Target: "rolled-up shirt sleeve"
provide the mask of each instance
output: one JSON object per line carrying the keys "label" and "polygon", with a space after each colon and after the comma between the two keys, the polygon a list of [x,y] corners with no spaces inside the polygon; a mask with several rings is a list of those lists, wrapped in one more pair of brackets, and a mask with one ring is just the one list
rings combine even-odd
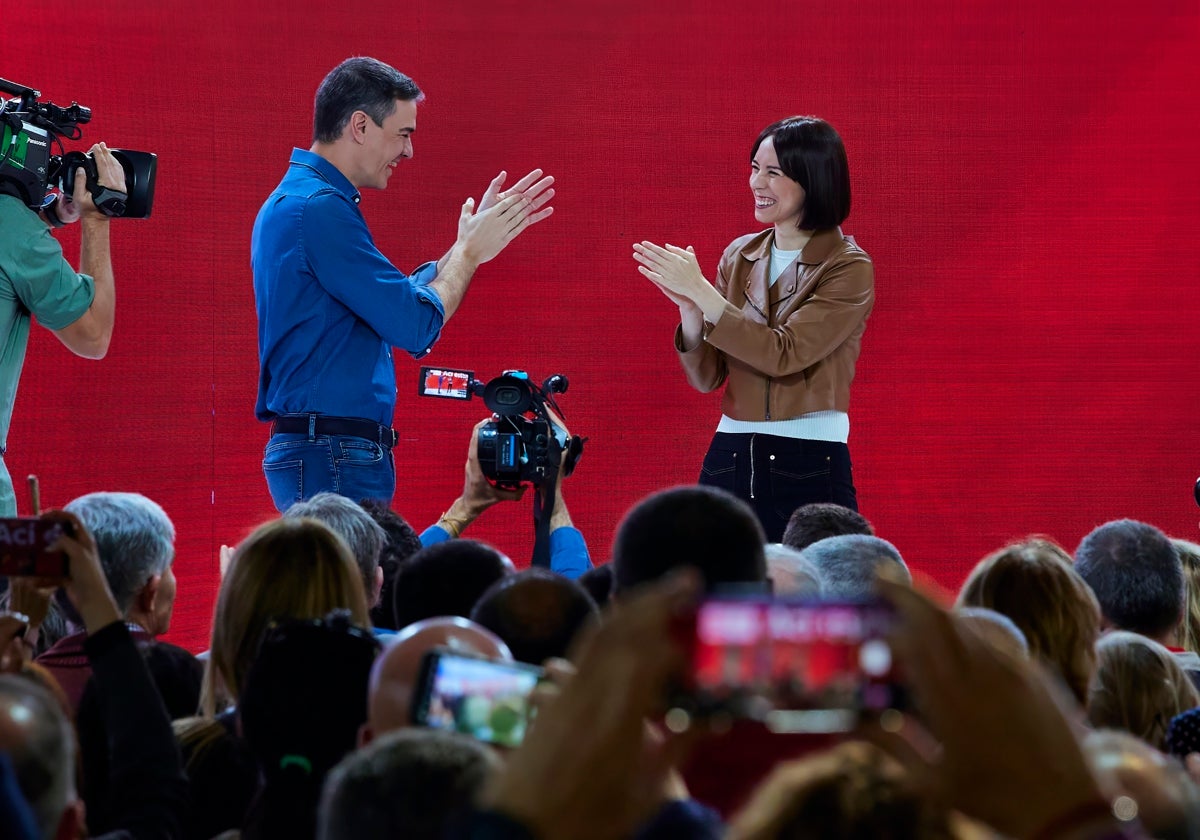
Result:
{"label": "rolled-up shirt sleeve", "polygon": [[397,269],[376,247],[357,206],[340,193],[328,190],[308,198],[301,227],[302,245],[314,276],[325,290],[370,326],[384,341],[417,357],[427,353],[439,336],[444,320],[444,307],[439,295],[428,286],[436,276],[436,263],[424,263],[410,277]]}

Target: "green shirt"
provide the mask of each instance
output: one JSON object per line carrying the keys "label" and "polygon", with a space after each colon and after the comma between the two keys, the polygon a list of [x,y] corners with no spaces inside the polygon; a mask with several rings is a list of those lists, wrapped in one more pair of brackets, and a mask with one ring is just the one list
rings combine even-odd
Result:
{"label": "green shirt", "polygon": [[[39,216],[14,197],[0,193],[0,447],[5,447],[19,380],[26,352],[32,316],[50,330],[62,329],[77,320],[89,309],[94,297],[94,282],[90,276],[77,273],[64,258],[61,247]],[[15,499],[9,475],[0,456],[0,516],[15,515]]]}

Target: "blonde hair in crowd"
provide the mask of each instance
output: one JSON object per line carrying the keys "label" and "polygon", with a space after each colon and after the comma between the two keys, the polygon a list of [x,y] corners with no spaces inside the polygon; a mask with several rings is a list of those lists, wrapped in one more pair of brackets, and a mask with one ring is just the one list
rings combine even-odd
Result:
{"label": "blonde hair in crowd", "polygon": [[1200,545],[1181,539],[1171,539],[1179,555],[1184,575],[1185,591],[1185,607],[1183,621],[1179,631],[1179,645],[1185,649],[1200,654]]}
{"label": "blonde hair in crowd", "polygon": [[1096,645],[1097,667],[1090,687],[1087,714],[1093,727],[1122,730],[1132,734],[1157,749],[1161,749],[1170,719],[1200,704],[1200,697],[1186,673],[1168,649],[1149,638],[1127,631],[1114,631],[1105,635]]}
{"label": "blonde hair in crowd", "polygon": [[1025,635],[1031,657],[1048,665],[1064,682],[1081,706],[1087,702],[1089,681],[1095,664],[1094,647],[1100,633],[1100,610],[1095,594],[1073,567],[1070,555],[1047,537],[1031,537],[1002,548],[981,560],[969,575],[958,596],[957,607],[985,607],[1009,617]]}
{"label": "blonde hair in crowd", "polygon": [[212,622],[210,656],[205,671],[201,693],[201,715],[212,717],[238,698],[263,633],[271,621],[286,619],[317,619],[336,609],[348,609],[355,624],[370,628],[366,597],[357,565],[344,541],[325,525],[309,518],[273,520],[258,527],[234,552],[219,591]]}

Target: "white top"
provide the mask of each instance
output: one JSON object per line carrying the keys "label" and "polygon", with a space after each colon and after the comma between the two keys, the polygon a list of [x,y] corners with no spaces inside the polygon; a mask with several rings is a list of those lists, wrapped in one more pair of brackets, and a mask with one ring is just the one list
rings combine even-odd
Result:
{"label": "white top", "polygon": [[716,432],[748,434],[766,434],[796,439],[847,443],[849,432],[849,418],[847,413],[834,410],[826,410],[805,414],[793,419],[774,421],[741,421],[722,415]]}
{"label": "white top", "polygon": [[769,286],[773,286],[776,282],[783,271],[795,261],[800,255],[803,249],[789,250],[781,250],[772,245],[770,252]]}

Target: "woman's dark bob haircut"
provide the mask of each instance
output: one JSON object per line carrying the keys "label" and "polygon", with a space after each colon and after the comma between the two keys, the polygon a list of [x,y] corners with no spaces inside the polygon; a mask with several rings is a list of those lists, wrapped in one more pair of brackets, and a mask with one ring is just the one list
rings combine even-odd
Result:
{"label": "woman's dark bob haircut", "polygon": [[784,175],[798,183],[805,192],[804,202],[798,228],[804,230],[817,230],[837,227],[849,216],[851,205],[851,190],[846,152],[840,137],[831,125],[819,118],[811,116],[792,116],[771,124],[762,130],[751,149],[751,161],[767,137],[773,138],[774,148]]}

